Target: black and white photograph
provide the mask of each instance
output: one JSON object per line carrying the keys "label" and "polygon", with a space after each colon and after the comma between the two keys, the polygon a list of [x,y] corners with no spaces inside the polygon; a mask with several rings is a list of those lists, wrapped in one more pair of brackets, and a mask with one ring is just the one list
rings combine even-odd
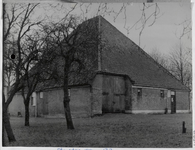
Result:
{"label": "black and white photograph", "polygon": [[192,2],[188,1],[170,1],[144,0],[140,2],[95,2],[90,1],[80,2],[63,0],[59,1],[44,2],[44,0],[32,2],[27,0],[21,2],[7,0],[2,3],[2,29],[2,41],[2,68],[2,148],[27,147],[46,148],[50,147],[57,150],[92,150],[96,148],[103,150],[110,150],[118,148],[193,148],[193,135],[192,68]]}

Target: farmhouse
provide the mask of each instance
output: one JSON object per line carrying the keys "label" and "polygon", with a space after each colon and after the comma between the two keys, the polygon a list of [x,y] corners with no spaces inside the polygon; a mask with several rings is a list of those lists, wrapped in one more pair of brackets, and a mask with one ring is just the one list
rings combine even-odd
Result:
{"label": "farmhouse", "polygon": [[[73,117],[88,117],[105,113],[114,113],[118,112],[129,113],[165,113],[165,109],[169,113],[187,113],[190,109],[190,98],[189,96],[190,90],[173,76],[164,68],[156,62],[145,52],[137,45],[119,31],[100,15],[89,20],[96,23],[98,30],[101,30],[101,39],[105,46],[97,46],[89,49],[95,54],[96,58],[88,69],[90,72],[70,76],[69,83],[70,106]],[[64,117],[63,98],[63,84],[53,81],[46,85],[39,85],[33,94],[30,106],[30,112],[31,116],[58,117]],[[9,113],[12,115],[18,115],[18,113],[24,116],[24,106],[22,97],[20,93],[15,95],[14,99],[9,108]],[[58,67],[61,61],[58,61]]]}

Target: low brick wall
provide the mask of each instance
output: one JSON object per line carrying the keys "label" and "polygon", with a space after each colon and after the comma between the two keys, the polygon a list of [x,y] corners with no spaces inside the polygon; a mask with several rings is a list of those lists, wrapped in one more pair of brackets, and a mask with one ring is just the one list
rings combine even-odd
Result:
{"label": "low brick wall", "polygon": [[[39,115],[45,116],[46,117],[53,118],[57,117],[58,118],[62,118],[65,116],[63,102],[63,97],[64,97],[62,89],[52,89],[54,90],[44,91],[43,94],[43,99],[41,99],[39,100],[43,102],[41,103],[40,101],[38,108]],[[87,117],[91,116],[91,112],[90,97],[91,99],[90,87],[73,87],[75,88],[70,88],[70,104],[71,114],[73,118],[83,117]]]}
{"label": "low brick wall", "polygon": [[164,110],[167,106],[167,92],[165,89],[164,93],[164,97],[163,99],[160,95],[160,89],[144,88],[142,88],[142,92],[141,96],[138,96],[137,93],[137,88],[133,88],[132,93],[132,110]]}
{"label": "low brick wall", "polygon": [[182,111],[183,110],[190,110],[190,97],[189,92],[181,91],[176,91],[176,107],[178,111],[179,109],[181,113]]}
{"label": "low brick wall", "polygon": [[102,113],[102,100],[103,98],[102,93],[103,93],[102,89],[103,79],[103,75],[96,75],[96,76],[93,81],[92,87],[92,91],[91,104],[92,114],[91,114],[92,116],[97,115],[101,115]]}
{"label": "low brick wall", "polygon": [[[9,106],[8,111],[11,116],[18,116],[18,113],[20,113],[24,118],[25,114],[25,108],[22,95],[19,93],[17,93],[13,98],[13,99]],[[35,106],[33,106],[32,107],[31,102],[30,100],[29,108],[29,112],[31,117],[34,117],[35,115]]]}
{"label": "low brick wall", "polygon": [[[58,118],[64,118],[65,116],[63,102],[63,97],[64,97],[62,88],[57,88],[59,89],[53,89],[42,91],[43,98],[40,97],[40,92],[36,92],[36,106],[31,106],[31,100],[29,106],[30,112],[30,116],[33,117],[37,117]],[[74,87],[70,89],[70,105],[71,113],[73,118],[84,117],[90,117],[91,115],[91,95],[90,88],[89,86],[85,87],[81,86],[82,87]],[[14,97],[9,107],[9,111],[10,115],[14,116],[18,116],[18,111],[23,117],[25,114],[25,109],[23,101],[23,97],[19,93],[14,96]]]}
{"label": "low brick wall", "polygon": [[[140,96],[137,95],[137,88],[134,87],[132,91],[132,111],[127,111],[127,113],[163,113],[165,112],[165,108],[168,108],[168,113],[171,113],[171,99],[172,98],[168,97],[168,90],[166,90],[164,89],[164,98],[163,99],[160,95],[160,90],[163,90],[163,89],[151,88],[142,88],[142,95]],[[181,91],[176,91],[176,113],[188,113],[190,108],[189,92]]]}

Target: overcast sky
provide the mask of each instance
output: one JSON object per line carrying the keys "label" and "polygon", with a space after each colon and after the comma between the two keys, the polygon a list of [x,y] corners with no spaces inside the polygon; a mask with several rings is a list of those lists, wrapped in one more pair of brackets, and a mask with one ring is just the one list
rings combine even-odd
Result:
{"label": "overcast sky", "polygon": [[[184,2],[180,3],[176,2],[162,2],[158,4],[158,8],[159,6],[160,11],[157,17],[159,17],[152,26],[148,27],[148,25],[152,23],[153,18],[151,18],[143,31],[141,38],[141,46],[145,51],[149,53],[155,49],[159,50],[162,53],[169,54],[175,45],[179,43],[178,37],[180,36],[184,25],[178,25],[186,20],[191,21],[191,2]],[[120,13],[116,20],[113,18],[114,14],[106,15],[103,17],[107,20],[125,35],[137,44],[139,44],[139,35],[140,29],[132,28],[128,35],[126,30],[124,27],[126,21],[126,27],[131,27],[138,21],[141,16],[143,4],[141,3],[130,3],[126,8],[126,20],[125,19],[124,10]],[[66,13],[68,9],[69,9],[75,5],[75,3],[61,3],[56,7],[50,8],[52,7],[44,7],[49,5],[45,3],[41,3],[39,7],[37,8],[35,14],[34,12],[33,18],[37,18],[41,15],[43,16],[46,14],[51,18],[52,15],[54,20],[58,20],[63,17]],[[84,15],[88,18],[94,17],[97,13],[97,8],[98,10],[99,3],[93,3],[88,9],[87,15]],[[107,3],[108,10],[113,10],[117,12],[121,9],[122,3]],[[186,47],[190,49],[192,45],[191,40],[191,35],[189,39],[189,34],[188,34],[182,38],[182,44]],[[146,10],[146,17],[150,15],[155,9],[155,5]],[[82,12],[79,6],[77,10],[76,8],[72,13],[74,14],[81,15]],[[89,4],[86,3],[85,5],[82,5],[82,9],[84,12]],[[53,5],[57,5],[57,3],[50,3]],[[142,24],[140,23],[137,25],[139,26]],[[151,5],[155,3],[149,4]]]}
{"label": "overcast sky", "polygon": [[[179,42],[178,37],[181,33],[183,26],[181,25],[179,26],[178,24],[186,20],[191,20],[191,4],[189,3],[185,3],[181,4],[177,3],[158,3],[160,9],[161,15],[158,16],[161,16],[156,21],[154,25],[150,27],[146,27],[143,32],[141,39],[141,45],[142,49],[144,47],[145,51],[149,52],[150,51],[156,47],[158,49],[162,52],[167,53],[172,49],[172,47]],[[137,30],[131,30],[131,31],[128,37],[137,43],[138,43],[138,35],[139,31]],[[182,39],[182,43],[186,46],[191,48],[191,39],[188,39],[188,36],[186,36]],[[135,10],[135,14],[132,22],[129,18],[129,24],[130,24],[136,20],[137,17],[138,19],[140,15],[139,10]]]}
{"label": "overcast sky", "polygon": [[[150,27],[147,25],[143,31],[141,38],[141,47],[147,52],[151,52],[155,48],[162,52],[168,55],[175,45],[179,43],[178,37],[180,36],[184,25],[178,25],[186,20],[191,22],[191,3],[187,2],[179,3],[162,2],[157,4],[160,8],[160,12],[158,16],[159,17],[154,24]],[[128,35],[124,26],[125,22],[124,15],[123,11],[114,22],[113,15],[105,15],[104,17],[112,24],[124,34],[127,36],[137,44],[139,43],[139,34],[140,30],[132,28]],[[131,27],[137,21],[138,21],[141,16],[141,10],[144,4],[140,3],[131,3],[126,10],[127,17],[126,22],[126,26]],[[64,3],[64,5],[60,10],[59,8],[53,12],[55,10],[46,10],[47,15],[53,15],[55,19],[60,18],[64,16],[67,8],[71,8],[70,7],[76,4],[70,4]],[[99,4],[94,3],[88,11],[87,17],[92,17],[96,15]],[[182,38],[182,42],[185,47],[191,48],[192,43],[191,42],[191,35],[189,39],[189,34]],[[122,4],[118,3],[111,3],[107,6],[111,9],[117,11],[121,8]],[[155,7],[154,6],[146,10],[146,16],[149,15],[154,11]],[[71,13],[80,15],[82,13],[80,9],[77,9]],[[153,21],[151,20],[153,19],[149,20],[149,24]],[[43,11],[41,8],[41,6],[39,11]],[[84,5],[81,7],[84,8]]]}
{"label": "overcast sky", "polygon": [[[158,3],[160,10],[159,18],[156,21],[151,27],[146,26],[146,27],[143,32],[141,38],[141,47],[147,52],[151,52],[155,47],[159,50],[164,53],[168,53],[172,50],[175,45],[179,43],[178,37],[181,35],[183,29],[183,25],[178,25],[181,23],[186,20],[191,20],[191,4],[189,3]],[[139,33],[141,31],[134,28],[131,29],[129,34],[127,35],[127,31],[124,28],[124,15],[122,14],[117,18],[116,22],[114,22],[112,17],[109,17],[105,16],[105,18],[122,32],[137,44],[139,43]],[[140,9],[142,8],[142,4],[137,3],[133,3],[127,10],[127,27],[129,24],[130,28],[140,17],[141,13]],[[191,38],[189,38],[189,34],[182,38],[182,42],[185,47],[187,47],[191,48]],[[154,7],[148,10],[147,9],[148,15],[152,13],[154,11]],[[152,19],[151,21],[148,21],[151,23]]]}

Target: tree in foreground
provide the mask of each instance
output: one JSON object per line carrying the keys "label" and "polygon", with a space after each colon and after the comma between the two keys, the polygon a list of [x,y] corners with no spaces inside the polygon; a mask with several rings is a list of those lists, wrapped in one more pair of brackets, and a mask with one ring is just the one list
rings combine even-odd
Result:
{"label": "tree in foreground", "polygon": [[[11,73],[14,78],[13,84],[8,94],[8,99],[3,98],[3,121],[8,137],[9,141],[15,141],[15,139],[9,120],[7,111],[8,107],[12,100],[14,95],[20,90],[24,88],[28,83],[24,83],[23,81],[29,82],[30,83],[33,79],[26,74],[32,66],[35,65],[34,57],[35,59],[39,54],[38,50],[29,51],[25,53],[26,48],[24,40],[28,41],[33,29],[42,23],[41,21],[31,20],[33,12],[37,8],[39,4],[4,4],[4,10],[3,14],[4,22],[4,34],[3,38],[4,44],[4,52],[10,52],[3,58],[9,60],[11,65],[7,71],[11,70]],[[81,4],[75,4],[63,19],[57,23],[52,23],[48,25],[44,25],[43,31],[44,31],[46,40],[50,44],[46,44],[49,49],[53,48],[59,51],[55,54],[62,56],[64,61],[63,71],[64,71],[63,75],[62,75],[64,87],[64,102],[65,114],[67,121],[67,125],[68,129],[73,129],[74,127],[72,122],[69,103],[68,90],[68,81],[70,74],[76,74],[75,71],[84,73],[81,68],[85,68],[85,64],[90,64],[85,60],[87,53],[83,53],[84,50],[95,45],[97,45],[99,41],[98,42],[99,35],[96,34],[86,35],[89,32],[93,33],[95,31],[90,31],[90,26],[88,29],[88,24],[89,23],[85,22],[86,27],[84,28],[78,25],[80,22],[78,18],[70,15],[73,10],[78,6],[82,11],[83,16],[86,17],[91,4],[87,5]],[[125,17],[125,24],[124,26],[129,33],[130,28],[126,26],[126,11],[128,4],[122,4],[120,11],[115,11],[106,4],[102,4],[100,3],[97,11],[97,15],[101,14],[106,15],[114,14],[114,21],[119,15],[124,13]],[[142,17],[135,24],[132,28],[138,25],[138,23],[144,21],[144,25],[150,18],[154,18],[152,25],[155,21],[158,13],[158,5],[156,4],[147,5],[143,3]],[[30,105],[29,104],[29,98],[25,97],[31,95],[32,92],[38,81],[36,77],[35,85],[29,85],[29,94],[24,95],[24,100],[26,106]],[[149,19],[145,14],[145,10],[154,6],[156,8],[153,14],[149,15]],[[14,60],[10,58],[10,53],[14,53],[16,57]],[[142,32],[145,25],[141,26]],[[26,80],[21,80],[22,77],[28,79]],[[8,65],[4,63],[4,68]],[[84,6],[86,11],[81,8]],[[84,33],[86,38],[83,38]]]}
{"label": "tree in foreground", "polygon": [[[63,80],[64,99],[63,99],[65,115],[67,123],[67,129],[74,129],[74,127],[71,115],[70,106],[70,100],[68,92],[68,87],[70,82],[70,78],[78,78],[83,75],[87,75],[87,72],[92,70],[90,69],[94,67],[93,65],[97,57],[94,57],[97,48],[100,40],[99,39],[100,35],[98,31],[98,22],[94,20],[90,20],[84,21],[81,25],[80,23],[81,21],[79,17],[71,15],[66,15],[61,22],[55,23],[51,23],[43,26],[43,30],[47,39],[47,43],[50,43],[50,47],[53,49],[56,49],[56,54],[61,61],[59,66],[58,64],[59,80]],[[59,70],[64,70],[61,73]]]}
{"label": "tree in foreground", "polygon": [[[23,85],[21,78],[25,76],[26,75],[24,69],[24,68],[28,63],[32,56],[36,55],[36,51],[34,51],[27,53],[23,47],[24,42],[27,37],[32,30],[32,28],[40,24],[42,22],[38,21],[31,22],[30,18],[33,12],[38,5],[39,4],[4,4],[3,9],[4,30],[3,37],[3,46],[4,52],[10,51],[9,52],[11,53],[4,53],[4,68],[5,68],[7,60],[12,63],[12,73],[14,76],[14,80],[10,90],[9,91],[7,99],[6,100],[4,95],[3,98],[3,127],[5,127],[9,141],[9,142],[16,141],[16,140],[11,127],[8,114],[8,107],[12,100],[14,96],[18,91],[22,89]],[[9,56],[12,54],[15,55],[15,59],[13,59]]]}
{"label": "tree in foreground", "polygon": [[30,125],[29,120],[29,105],[31,97],[36,88],[38,84],[41,84],[47,81],[47,80],[51,80],[54,76],[55,74],[54,70],[50,65],[53,60],[55,57],[54,50],[52,49],[48,49],[47,47],[47,43],[45,43],[45,39],[43,37],[42,38],[40,33],[34,33],[33,35],[29,35],[27,39],[25,41],[25,45],[23,45],[23,48],[27,47],[26,48],[25,52],[28,53],[36,52],[36,55],[31,55],[31,56],[26,64],[23,69],[24,69],[25,76],[23,76],[21,80],[23,84],[21,91],[23,97],[25,109],[25,126],[29,126]]}
{"label": "tree in foreground", "polygon": [[[70,76],[73,78],[78,78],[80,73],[86,72],[86,68],[89,68],[89,63],[94,64],[86,60],[90,56],[92,57],[94,54],[92,48],[104,46],[100,41],[101,34],[99,29],[98,31],[98,22],[91,21],[85,21],[88,15],[89,11],[93,4],[75,4],[66,12],[65,16],[60,21],[56,23],[51,21],[50,23],[43,26],[43,30],[47,39],[47,43],[50,43],[50,47],[57,50],[56,54],[62,58],[63,64],[59,70],[63,70],[63,73],[59,75],[59,78],[63,79],[63,84],[64,98],[63,100],[66,120],[68,129],[74,129],[71,114],[69,103],[70,101],[68,94],[68,88]],[[124,28],[129,32],[134,27],[141,30],[139,36],[141,37],[143,31],[146,26],[152,26],[155,22],[160,11],[158,4],[149,4],[143,3],[143,8],[141,11],[141,15],[137,22],[131,27],[126,24],[127,20],[127,15],[126,11],[129,4],[123,3],[119,8],[119,10],[113,10],[108,3],[100,3],[97,8],[97,12],[95,16],[99,16],[100,15],[104,16],[108,15],[112,15],[115,21],[119,15],[123,14],[125,18]],[[80,8],[81,12],[82,12],[80,16],[71,15],[73,11]],[[155,8],[151,14],[146,14],[145,10]],[[149,20],[151,23],[148,25]],[[82,21],[82,25],[79,25]],[[139,42],[141,41],[139,37]],[[92,61],[96,61],[95,59]]]}

